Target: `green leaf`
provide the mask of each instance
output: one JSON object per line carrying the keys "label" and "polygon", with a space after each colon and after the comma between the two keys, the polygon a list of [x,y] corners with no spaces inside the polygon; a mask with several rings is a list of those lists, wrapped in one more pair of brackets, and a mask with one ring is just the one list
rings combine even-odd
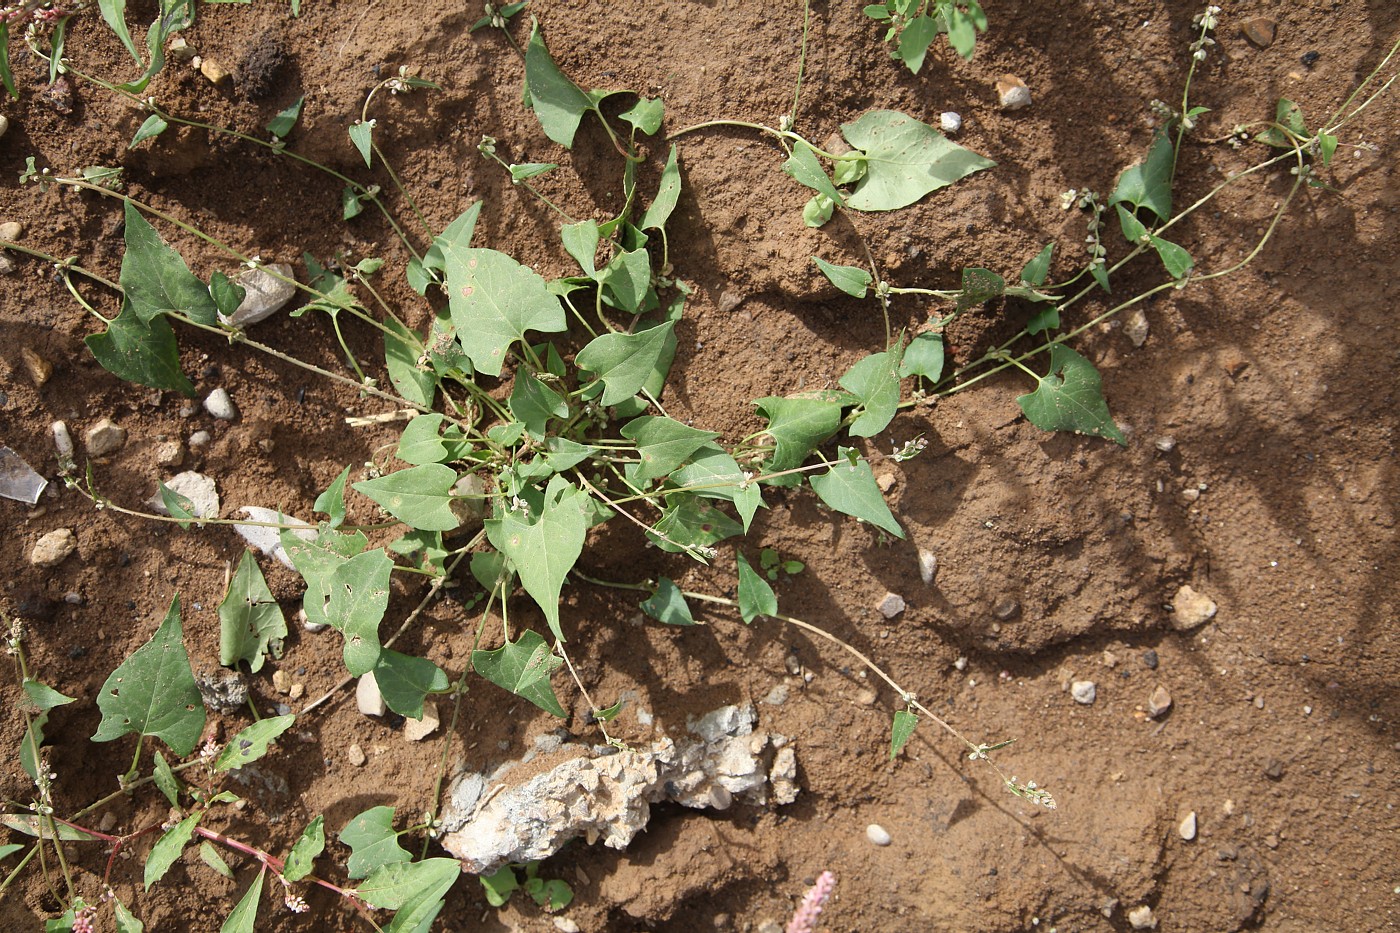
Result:
{"label": "green leaf", "polygon": [[852,146],[863,151],[868,159],[867,172],[847,199],[846,206],[861,211],[893,210],[912,204],[927,194],[975,172],[993,167],[995,163],[951,142],[931,127],[901,113],[879,110],[869,112],[853,123],[842,125],[842,133]]}
{"label": "green leaf", "polygon": [[985,303],[1003,295],[1005,291],[1005,282],[1003,278],[990,270],[979,268],[964,268],[961,280],[961,293],[956,302],[956,311],[961,312]]}
{"label": "green leaf", "polygon": [[[9,59],[9,45],[8,22],[0,22],[0,81],[12,99],[17,101],[19,97],[18,91],[15,85]],[[32,156],[28,164],[32,167]]]}
{"label": "green leaf", "polygon": [[922,14],[908,22],[900,36],[897,54],[913,74],[918,74],[922,67],[928,48],[939,32],[938,23],[934,18]]}
{"label": "green leaf", "polygon": [[1122,202],[1115,206],[1125,240],[1131,244],[1136,245],[1148,236],[1148,231],[1142,223]]}
{"label": "green leaf", "polygon": [[455,444],[450,446],[438,432],[446,419],[442,413],[419,414],[409,421],[402,434],[395,454],[399,459],[414,465],[446,462],[455,458],[460,452]]}
{"label": "green leaf", "polygon": [[1050,372],[1044,377],[1038,377],[1039,385],[1035,392],[1018,397],[1017,402],[1028,419],[1039,428],[1049,431],[1066,430],[1108,438],[1126,447],[1126,439],[1113,420],[1102,394],[1100,377],[1097,370],[1087,359],[1060,343],[1051,345]]}
{"label": "green leaf", "polygon": [[677,147],[673,143],[670,148],[668,158],[663,170],[657,193],[645,212],[640,225],[642,229],[662,229],[677,205],[682,186],[682,182],[677,159]]}
{"label": "green leaf", "polygon": [[485,897],[490,905],[494,907],[500,907],[507,903],[511,895],[520,886],[513,866],[507,863],[491,875],[479,875],[479,880],[484,890]]}
{"label": "green leaf", "polygon": [[584,272],[591,278],[597,278],[596,253],[600,239],[599,226],[595,220],[590,219],[578,223],[565,225],[561,229],[561,238],[566,251],[577,261]]}
{"label": "green leaf", "polygon": [[141,57],[130,35],[125,20],[126,0],[98,0],[98,5],[102,18],[139,65],[141,64]]}
{"label": "green leaf", "polygon": [[451,508],[452,497],[451,488],[457,480],[457,472],[450,467],[436,462],[416,466],[377,478],[353,484],[353,488],[367,496],[380,505],[396,518],[419,530],[449,531],[458,527],[460,521]]}
{"label": "green leaf", "polygon": [[245,660],[253,674],[262,669],[270,640],[286,638],[287,633],[285,618],[251,552],[245,548],[224,599],[218,607],[220,623],[220,664],[232,667]]}
{"label": "green leaf", "polygon": [[383,909],[398,910],[410,900],[425,896],[431,891],[433,900],[442,896],[462,874],[461,862],[453,858],[433,858],[417,862],[397,861],[384,864],[374,869],[356,889],[359,896],[371,906]]}
{"label": "green leaf", "polygon": [[313,510],[328,515],[329,519],[328,525],[332,528],[339,527],[345,519],[344,490],[351,468],[347,466],[337,477],[324,492],[319,495],[313,504]]}
{"label": "green leaf", "polygon": [[809,482],[819,498],[829,507],[877,526],[903,540],[905,535],[886,504],[867,461],[850,448],[838,447],[838,461],[824,474],[812,477]]}
{"label": "green leaf", "polygon": [[508,405],[513,416],[523,424],[530,435],[538,440],[543,440],[547,433],[547,424],[550,419],[562,419],[568,417],[569,409],[567,401],[533,374],[522,367],[516,373]]}
{"label": "green leaf", "polygon": [[686,600],[674,582],[667,578],[663,577],[658,580],[656,591],[646,600],[641,603],[640,607],[645,614],[665,624],[684,626],[696,625]]}
{"label": "green leaf", "polygon": [[513,183],[518,183],[544,174],[558,167],[556,163],[525,163],[521,164],[512,164],[508,167]]}
{"label": "green leaf", "polygon": [[753,402],[758,411],[769,420],[767,432],[773,439],[774,451],[765,466],[765,472],[780,472],[798,467],[816,447],[836,433],[841,423],[841,403],[827,399],[799,397],[795,398],[767,397]]}
{"label": "green leaf", "polygon": [[1317,137],[1318,147],[1318,153],[1324,166],[1329,165],[1333,158],[1339,142],[1338,137],[1334,135],[1325,133],[1319,133]]}
{"label": "green leaf", "polygon": [[1031,260],[1025,266],[1020,275],[1021,282],[1033,287],[1038,287],[1044,284],[1049,272],[1055,244],[1051,242]]}
{"label": "green leaf", "polygon": [[370,120],[366,121],[358,121],[349,127],[348,133],[352,142],[363,158],[367,167],[372,167],[372,133],[377,121]]}
{"label": "green leaf", "polygon": [[619,115],[621,119],[629,123],[637,130],[649,136],[655,135],[660,128],[664,115],[664,101],[659,98],[649,98],[641,97],[633,106]]}
{"label": "green leaf", "polygon": [[792,154],[782,167],[784,171],[803,185],[825,196],[838,205],[844,204],[844,199],[820,163],[811,146],[803,141],[798,141],[793,145]]}
{"label": "green leaf", "polygon": [[23,689],[29,704],[38,712],[46,712],[54,708],[74,702],[76,698],[66,696],[42,683],[34,680],[24,680]]}
{"label": "green leaf", "polygon": [[694,493],[675,492],[668,495],[662,517],[646,535],[660,550],[670,553],[688,551],[692,557],[701,558],[692,548],[709,548],[720,540],[744,533],[744,526]]}
{"label": "green leaf", "polygon": [[342,219],[348,221],[362,213],[364,209],[364,204],[359,194],[353,186],[347,186],[342,189],[341,195],[342,213]]}
{"label": "green leaf", "polygon": [[896,759],[912,735],[919,722],[918,717],[909,710],[901,710],[894,713],[892,729],[890,758],[891,762]]}
{"label": "green leaf", "polygon": [[1289,149],[1293,148],[1295,143],[1288,133],[1305,140],[1309,136],[1301,110],[1298,104],[1286,98],[1280,98],[1277,103],[1274,122],[1280,126],[1270,127],[1257,135],[1256,139],[1274,147]]}
{"label": "green leaf", "polygon": [[445,246],[444,255],[451,317],[463,348],[477,371],[492,376],[500,376],[506,351],[512,343],[523,339],[526,331],[557,332],[567,329],[565,313],[558,299],[550,293],[543,278],[503,253],[488,249],[474,249]]}
{"label": "green leaf", "polygon": [[919,376],[936,383],[941,377],[945,359],[944,343],[941,334],[930,332],[924,332],[915,336],[905,350],[900,364],[899,373],[900,377]]}
{"label": "green leaf", "polygon": [[381,549],[359,554],[368,543],[363,534],[343,535],[327,530],[316,541],[307,542],[284,530],[281,537],[284,548],[309,587],[302,606],[310,622],[330,624],[345,636],[344,659],[350,673],[359,676],[373,669],[380,652],[378,626],[388,608],[389,578],[393,563]]}
{"label": "green leaf", "polygon": [[193,502],[187,497],[176,492],[168,487],[164,482],[158,481],[158,492],[163,505],[172,517],[178,520],[179,527],[187,530],[192,522],[199,517],[193,514]]}
{"label": "green leaf", "polygon": [[398,844],[398,835],[392,827],[394,809],[387,806],[377,806],[362,812],[351,819],[339,836],[340,841],[351,848],[352,853],[347,862],[348,878],[357,879],[365,877],[381,866],[397,862],[411,861],[412,855]]}
{"label": "green leaf", "polygon": [[267,869],[262,868],[258,872],[252,884],[221,926],[219,933],[254,933],[255,925]]}
{"label": "green leaf", "polygon": [[692,428],[668,417],[640,416],[623,425],[620,434],[636,444],[641,461],[632,477],[639,484],[665,476],[678,467],[697,450],[720,436],[716,433]]}
{"label": "green leaf", "polygon": [[375,680],[388,707],[396,713],[409,718],[421,719],[423,715],[424,699],[428,693],[445,693],[450,687],[447,675],[430,660],[407,655],[388,649],[382,649],[374,671]]}
{"label": "green leaf", "polygon": [[144,322],[128,302],[124,302],[119,316],[109,322],[107,331],[85,337],[85,343],[101,366],[118,377],[131,382],[155,388],[176,391],[193,398],[196,394],[193,386],[180,370],[178,348],[173,331],[166,319],[161,316]]}
{"label": "green leaf", "polygon": [[668,321],[636,334],[608,333],[595,338],[576,355],[575,364],[579,369],[593,373],[605,386],[601,401],[604,406],[614,405],[629,398],[641,389],[656,366],[674,326],[672,322]]}
{"label": "green leaf", "polygon": [[604,298],[613,306],[632,314],[641,313],[649,291],[651,278],[650,256],[643,247],[630,250],[623,250],[616,254],[597,278],[605,287]]}
{"label": "green leaf", "polygon": [[424,407],[431,407],[435,395],[437,379],[434,373],[420,368],[418,362],[422,352],[414,334],[392,316],[384,321],[385,332],[384,339],[386,366],[391,383],[403,398]]}
{"label": "green leaf", "polygon": [[235,874],[215,848],[207,841],[201,841],[199,848],[200,859],[215,872],[230,880],[235,880]]}
{"label": "green leaf", "polygon": [[273,136],[279,138],[287,138],[295,126],[301,112],[305,97],[301,96],[297,100],[277,114],[266,126],[267,131]]}
{"label": "green leaf", "polygon": [[736,552],[738,575],[738,600],[741,617],[746,624],[751,622],[760,615],[773,616],[777,614],[777,599],[771,587],[758,572],[753,569],[742,552]]}
{"label": "green leaf", "polygon": [[92,741],[107,742],[133,732],[143,737],[153,735],[163,740],[180,757],[190,754],[196,746],[206,719],[201,697],[191,671],[188,655],[183,645],[179,597],[175,596],[166,616],[152,639],[140,647],[110,674],[99,691],[97,702],[103,716]]}
{"label": "green leaf", "polygon": [[556,475],[549,481],[538,518],[531,523],[524,511],[505,511],[498,517],[485,521],[487,535],[493,546],[508,557],[515,566],[523,587],[541,608],[554,635],[561,641],[565,641],[559,621],[559,603],[563,582],[580,555],[589,526],[588,494]]}
{"label": "green leaf", "polygon": [[232,317],[243,300],[246,294],[246,289],[228,278],[224,273],[216,271],[212,274],[209,289],[219,314],[226,318]]}
{"label": "green leaf", "polygon": [[1159,219],[1164,220],[1171,216],[1171,181],[1174,162],[1174,151],[1170,135],[1163,129],[1159,129],[1154,136],[1154,140],[1144,161],[1125,170],[1121,175],[1107,203],[1114,205],[1125,202],[1136,208],[1144,207],[1156,214]]}
{"label": "green leaf", "polygon": [[574,137],[583,116],[593,105],[588,96],[561,71],[550,56],[537,22],[533,27],[526,53],[526,89],[530,104],[547,136],[553,141],[567,148],[572,148]]}
{"label": "green leaf", "polygon": [[1190,272],[1194,265],[1194,261],[1187,250],[1176,244],[1155,235],[1150,235],[1149,240],[1157,252],[1166,269],[1174,279],[1182,279]]}
{"label": "green leaf", "polygon": [[158,136],[168,128],[168,122],[156,114],[150,114],[136,132],[128,146],[128,150],[134,148],[140,143],[148,139]]}
{"label": "green leaf", "polygon": [[593,446],[580,444],[563,437],[554,436],[546,438],[545,449],[544,460],[554,472],[562,472],[572,468],[597,453],[599,448]]}
{"label": "green leaf", "polygon": [[132,914],[130,910],[119,900],[113,900],[116,933],[144,933],[144,924]]}
{"label": "green leaf", "polygon": [[1034,335],[1056,329],[1060,326],[1059,306],[1050,305],[1039,309],[1031,315],[1026,326],[1027,334]]}
{"label": "green leaf", "polygon": [[567,883],[560,879],[543,880],[532,876],[523,887],[539,907],[549,912],[554,912],[564,909],[573,899],[573,891]]}
{"label": "green leaf", "polygon": [[25,848],[24,844],[12,843],[13,844],[0,845],[0,861],[19,851]]}
{"label": "green leaf", "polygon": [[119,280],[124,294],[133,310],[142,321],[148,322],[158,315],[169,313],[183,315],[198,323],[211,326],[217,323],[217,309],[206,285],[190,272],[180,255],[164,241],[136,207],[128,201],[125,206],[125,248]]}
{"label": "green leaf", "polygon": [[160,750],[155,749],[153,759],[153,780],[157,787],[169,802],[172,807],[179,807],[180,784],[169,764]]}
{"label": "green leaf", "polygon": [[282,874],[286,881],[295,882],[307,876],[312,871],[314,860],[325,850],[324,819],[323,815],[317,815],[306,828],[293,846],[286,860]]}
{"label": "green leaf", "polygon": [[472,668],[484,678],[502,688],[533,703],[542,709],[560,718],[567,718],[550,685],[550,675],[563,664],[563,660],[553,654],[545,640],[537,632],[526,630],[515,643],[508,642],[500,648],[492,651],[472,651]]}
{"label": "green leaf", "polygon": [[835,202],[824,194],[816,193],[804,206],[802,216],[806,226],[813,228],[819,228],[829,221],[834,212]]}
{"label": "green leaf", "polygon": [[192,839],[195,828],[203,815],[203,810],[186,817],[168,830],[157,840],[147,857],[144,872],[144,888],[149,891],[151,885],[161,879],[180,856],[186,844]]}
{"label": "green leaf", "polygon": [[1107,292],[1111,293],[1110,285],[1106,267],[1101,261],[1096,261],[1090,265],[1090,272],[1095,281]]}
{"label": "green leaf", "polygon": [[241,731],[231,739],[216,759],[212,767],[215,772],[235,770],[260,759],[268,753],[270,744],[294,725],[296,716],[290,714],[257,721]]}
{"label": "green leaf", "polygon": [[833,264],[813,255],[812,260],[833,285],[843,292],[855,298],[865,298],[873,279],[869,272],[859,267]]}
{"label": "green leaf", "polygon": [[864,410],[851,424],[848,430],[853,437],[868,437],[883,431],[896,414],[900,397],[899,377],[896,370],[898,359],[888,351],[869,355],[856,363],[839,381],[839,385],[849,391],[858,399]]}

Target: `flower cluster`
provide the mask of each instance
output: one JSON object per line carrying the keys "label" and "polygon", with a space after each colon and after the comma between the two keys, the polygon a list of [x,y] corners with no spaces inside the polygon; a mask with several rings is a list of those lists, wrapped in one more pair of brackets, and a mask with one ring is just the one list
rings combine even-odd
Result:
{"label": "flower cluster", "polygon": [[1193,24],[1200,29],[1200,35],[1189,47],[1196,62],[1204,61],[1207,56],[1207,49],[1215,45],[1215,40],[1207,34],[1216,28],[1221,8],[1215,5],[1206,6],[1205,11],[1193,18]]}
{"label": "flower cluster", "polygon": [[28,27],[32,25],[51,27],[61,19],[70,15],[73,11],[42,0],[21,0],[21,2],[0,8],[0,24]]}
{"label": "flower cluster", "polygon": [[1106,261],[1106,250],[1100,240],[1104,207],[1099,201],[1098,196],[1094,191],[1087,189],[1081,190],[1071,188],[1060,195],[1060,205],[1062,210],[1069,210],[1075,207],[1092,212],[1087,225],[1086,249],[1095,265],[1103,265]]}
{"label": "flower cluster", "polygon": [[814,884],[804,897],[786,928],[786,933],[814,933],[816,921],[832,892],[836,879],[831,871],[823,871]]}

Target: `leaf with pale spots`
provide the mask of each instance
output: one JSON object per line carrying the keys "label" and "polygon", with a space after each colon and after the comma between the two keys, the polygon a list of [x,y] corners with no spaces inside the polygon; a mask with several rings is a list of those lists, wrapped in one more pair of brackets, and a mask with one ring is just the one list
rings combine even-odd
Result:
{"label": "leaf with pale spots", "polygon": [[528,331],[558,332],[567,328],[564,310],[557,297],[551,294],[543,278],[505,254],[492,249],[463,247],[457,243],[440,242],[443,251],[451,317],[459,342],[476,370],[489,376],[500,376],[509,346],[523,339]]}

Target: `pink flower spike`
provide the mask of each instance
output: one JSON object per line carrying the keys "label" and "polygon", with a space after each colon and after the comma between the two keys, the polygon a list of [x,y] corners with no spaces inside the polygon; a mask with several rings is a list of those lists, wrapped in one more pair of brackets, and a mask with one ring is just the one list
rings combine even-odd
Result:
{"label": "pink flower spike", "polygon": [[813,886],[806,894],[794,914],[786,929],[786,933],[815,933],[817,919],[831,894],[836,881],[834,874],[829,871],[824,871]]}

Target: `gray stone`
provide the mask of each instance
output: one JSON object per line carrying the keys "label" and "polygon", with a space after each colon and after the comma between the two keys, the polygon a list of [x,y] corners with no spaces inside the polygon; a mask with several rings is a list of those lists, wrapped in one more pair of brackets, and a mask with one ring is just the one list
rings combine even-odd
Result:
{"label": "gray stone", "polygon": [[1142,348],[1149,335],[1150,325],[1145,313],[1141,308],[1132,308],[1125,316],[1123,323],[1123,331],[1134,347]]}
{"label": "gray stone", "polygon": [[297,292],[294,268],[287,263],[271,263],[246,271],[236,278],[236,282],[245,289],[245,297],[233,314],[227,317],[219,315],[225,323],[240,327],[245,327],[266,319],[285,306]]}
{"label": "gray stone", "polygon": [[866,835],[868,840],[873,844],[881,847],[888,846],[892,843],[892,838],[889,832],[883,827],[878,824],[873,823],[866,826]]}
{"label": "gray stone", "polygon": [[56,567],[77,550],[76,538],[72,529],[60,528],[44,535],[37,540],[30,554],[30,562],[36,566],[48,568]]}
{"label": "gray stone", "polygon": [[1092,705],[1096,699],[1096,684],[1091,681],[1076,681],[1071,684],[1071,697],[1078,703],[1082,705]]}
{"label": "gray stone", "polygon": [[0,251],[0,275],[9,275],[15,272],[17,266],[12,258]]}
{"label": "gray stone", "polygon": [[359,677],[356,688],[356,700],[359,711],[366,716],[383,717],[387,711],[387,706],[378,686],[373,672],[368,672]]}
{"label": "gray stone", "polygon": [[876,608],[885,619],[893,619],[906,609],[906,603],[902,597],[892,592],[887,592],[877,604]]}
{"label": "gray stone", "polygon": [[994,616],[999,620],[1004,621],[1008,621],[1016,617],[1020,611],[1020,604],[1015,598],[1008,596],[1003,596],[994,603],[992,610]]}
{"label": "gray stone", "polygon": [[1196,592],[1192,587],[1185,585],[1178,590],[1173,600],[1172,623],[1178,631],[1188,631],[1198,627],[1213,618],[1217,611],[1216,603],[1204,595]]}
{"label": "gray stone", "polygon": [[17,242],[22,238],[24,230],[23,226],[20,222],[14,221],[0,223],[0,240],[12,242]]}
{"label": "gray stone", "polygon": [[91,457],[104,457],[117,451],[125,444],[127,437],[127,431],[108,418],[104,418],[85,433],[84,439],[87,452]]}
{"label": "gray stone", "polygon": [[940,128],[946,134],[956,134],[961,130],[963,122],[961,116],[955,112],[948,111],[940,114]]}
{"label": "gray stone", "polygon": [[238,411],[227,391],[222,388],[217,388],[210,393],[204,401],[204,408],[212,416],[220,420],[233,421],[238,418]]}
{"label": "gray stone", "polygon": [[1172,707],[1172,699],[1170,694],[1164,686],[1158,685],[1153,691],[1148,701],[1147,710],[1148,716],[1155,719],[1167,712]]}
{"label": "gray stone", "polygon": [[[187,471],[177,474],[166,483],[167,488],[190,501],[190,513],[199,518],[217,517],[220,509],[220,502],[215,481],[206,475],[191,471]],[[148,504],[157,512],[164,515],[170,514],[158,490]]]}
{"label": "gray stone", "polygon": [[188,441],[189,445],[192,449],[201,448],[205,447],[211,443],[212,439],[210,432],[203,430],[192,433]]}
{"label": "gray stone", "polygon": [[367,762],[367,757],[361,746],[357,744],[351,744],[347,750],[347,757],[351,764],[356,767],[361,767]]}
{"label": "gray stone", "polygon": [[216,712],[231,712],[242,708],[248,701],[248,686],[240,672],[222,670],[214,674],[202,672],[195,674],[195,681],[205,706]]}
{"label": "gray stone", "polygon": [[184,458],[184,448],[178,440],[160,442],[156,449],[156,461],[159,466],[165,468],[177,468],[183,464]]}

